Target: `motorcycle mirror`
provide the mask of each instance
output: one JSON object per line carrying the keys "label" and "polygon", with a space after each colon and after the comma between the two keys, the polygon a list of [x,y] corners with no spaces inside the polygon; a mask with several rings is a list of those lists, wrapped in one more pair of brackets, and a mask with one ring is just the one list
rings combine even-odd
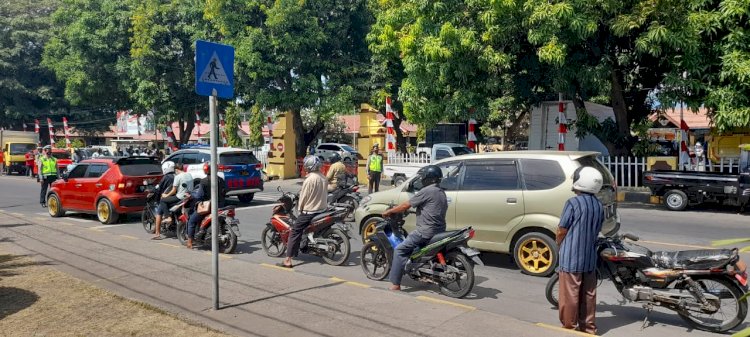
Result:
{"label": "motorcycle mirror", "polygon": [[277,186],[277,191],[279,192],[283,192],[281,188],[281,186]]}
{"label": "motorcycle mirror", "polygon": [[624,233],[626,234],[623,234],[623,237],[629,240],[634,241],[638,241],[639,239],[639,237],[633,234],[628,233]]}

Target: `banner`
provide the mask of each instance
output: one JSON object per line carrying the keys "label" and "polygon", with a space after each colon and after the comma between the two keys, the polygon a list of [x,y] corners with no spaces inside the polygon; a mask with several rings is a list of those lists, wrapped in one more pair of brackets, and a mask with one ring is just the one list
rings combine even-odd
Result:
{"label": "banner", "polygon": [[147,131],[145,126],[148,124],[151,125],[148,122],[147,116],[137,114],[133,114],[130,110],[117,111],[117,121],[116,130],[117,134],[122,135],[141,135]]}

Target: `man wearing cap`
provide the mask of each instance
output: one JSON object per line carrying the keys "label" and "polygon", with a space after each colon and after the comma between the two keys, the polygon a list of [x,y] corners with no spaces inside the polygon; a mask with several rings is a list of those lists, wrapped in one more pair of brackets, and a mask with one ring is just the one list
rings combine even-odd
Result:
{"label": "man wearing cap", "polygon": [[368,178],[369,178],[368,190],[368,194],[379,191],[379,187],[383,168],[383,158],[379,152],[379,148],[376,144],[372,150],[371,154],[368,158],[366,166]]}
{"label": "man wearing cap", "polygon": [[39,177],[41,182],[40,203],[42,207],[46,207],[46,196],[48,188],[52,182],[54,182],[57,178],[57,159],[51,156],[51,147],[47,145],[44,149],[44,153],[43,157],[41,157],[39,165],[40,167],[39,173]]}

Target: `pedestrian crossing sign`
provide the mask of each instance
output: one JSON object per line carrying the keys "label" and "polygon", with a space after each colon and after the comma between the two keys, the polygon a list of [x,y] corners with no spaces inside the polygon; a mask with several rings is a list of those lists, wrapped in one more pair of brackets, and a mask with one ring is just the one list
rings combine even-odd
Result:
{"label": "pedestrian crossing sign", "polygon": [[234,48],[231,46],[198,40],[196,43],[195,68],[196,82],[196,94],[207,96],[215,95],[222,98],[233,98],[233,82]]}

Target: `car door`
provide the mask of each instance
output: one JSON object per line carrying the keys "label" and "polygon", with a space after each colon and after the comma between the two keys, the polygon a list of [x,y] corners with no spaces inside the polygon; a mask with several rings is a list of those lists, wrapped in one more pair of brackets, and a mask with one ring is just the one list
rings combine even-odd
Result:
{"label": "car door", "polygon": [[[462,169],[463,165],[461,161],[452,161],[438,165],[443,172],[443,178],[441,182],[441,187],[445,190],[448,203],[448,209],[446,213],[446,230],[452,230],[457,229],[456,222],[456,216],[457,208],[456,203],[459,183],[461,179]],[[399,204],[407,201],[422,188],[421,179],[421,169],[414,178],[403,188],[403,192],[399,196]],[[406,217],[404,226],[408,233],[412,231],[416,228],[416,213]]]}
{"label": "car door", "polygon": [[78,164],[72,171],[68,173],[68,179],[62,181],[64,182],[59,191],[62,207],[65,209],[74,209],[78,210],[82,208],[81,196],[83,185],[81,181],[85,176],[86,171],[88,167],[88,164]]}
{"label": "car door", "polygon": [[506,244],[510,230],[522,221],[525,213],[524,196],[518,170],[518,161],[513,159],[484,159],[465,161],[462,180],[457,195],[456,222],[458,227],[472,226],[475,230],[475,236],[471,244],[482,249],[500,250],[500,246]]}
{"label": "car door", "polygon": [[108,165],[104,163],[88,164],[88,168],[83,178],[79,178],[79,183],[82,184],[81,191],[79,197],[81,204],[81,209],[91,211],[95,209],[95,200],[99,191],[100,191],[109,187],[104,185],[101,180],[102,175],[109,169]]}

